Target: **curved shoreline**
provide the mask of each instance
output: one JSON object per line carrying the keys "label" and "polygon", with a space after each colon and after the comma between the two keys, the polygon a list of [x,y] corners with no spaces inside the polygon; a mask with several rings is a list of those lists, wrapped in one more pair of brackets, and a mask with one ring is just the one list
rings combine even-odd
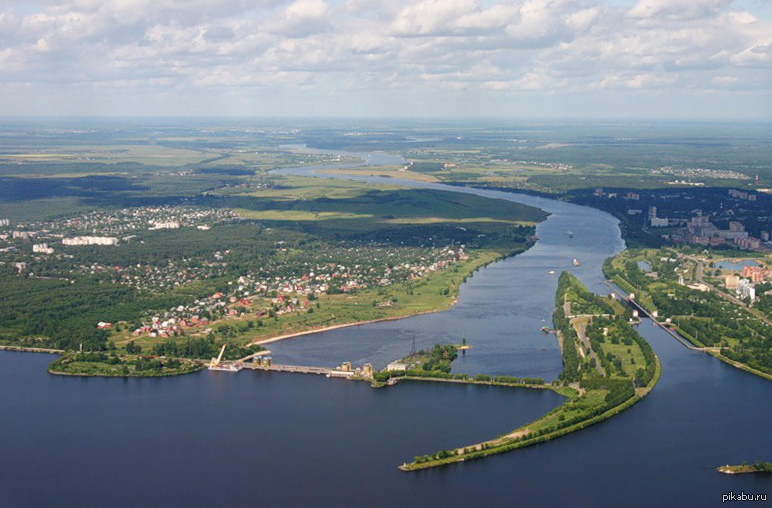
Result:
{"label": "curved shoreline", "polygon": [[[395,321],[423,315],[445,312],[449,310],[458,303],[458,298],[463,281],[455,287],[450,301],[446,308],[422,311],[399,316],[393,316],[362,321],[358,321],[305,330],[251,341],[247,343],[247,347],[254,345],[263,345],[307,335],[310,335],[351,327],[382,322]],[[507,254],[500,254],[492,260],[486,261],[470,270],[466,277],[471,279],[478,270],[483,269],[492,264],[526,253],[538,243],[537,236],[534,241],[529,240],[521,251],[514,251]]]}
{"label": "curved shoreline", "polygon": [[759,377],[772,381],[772,375],[749,366],[749,365],[731,359],[718,352],[707,349],[703,349],[704,352],[733,367]]}
{"label": "curved shoreline", "polygon": [[[248,343],[247,347],[254,345],[262,345],[306,335],[310,335],[339,329],[381,322],[400,320],[422,315],[444,312],[449,309],[436,309],[438,310],[423,311],[403,316],[395,316],[370,320],[347,323],[320,328],[317,328],[293,333],[281,335],[254,341]],[[449,307],[452,307],[458,301],[454,298]]]}
{"label": "curved shoreline", "polygon": [[[445,466],[456,463],[481,459],[491,455],[507,452],[553,440],[604,421],[628,409],[636,404],[649,394],[659,381],[661,374],[661,364],[659,357],[655,355],[656,363],[654,376],[646,387],[639,389],[634,396],[600,414],[565,428],[557,429],[551,433],[523,440],[517,440],[524,436],[523,431],[527,429],[529,424],[514,430],[503,437],[470,445],[458,447],[452,450],[452,456],[421,463],[405,463],[397,467],[400,471],[411,472],[431,468]],[[470,454],[469,450],[474,450]]]}
{"label": "curved shoreline", "polygon": [[92,378],[157,378],[181,376],[191,374],[202,371],[205,367],[203,365],[199,368],[194,370],[183,372],[158,374],[138,375],[98,374],[76,373],[71,373],[47,369],[47,372],[52,375],[61,376]]}

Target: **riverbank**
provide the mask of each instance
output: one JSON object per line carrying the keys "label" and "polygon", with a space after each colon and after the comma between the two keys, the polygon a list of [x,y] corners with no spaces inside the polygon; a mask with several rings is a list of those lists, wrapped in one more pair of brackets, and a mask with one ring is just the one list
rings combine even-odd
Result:
{"label": "riverbank", "polygon": [[450,378],[409,376],[405,376],[392,378],[393,382],[392,385],[404,381],[414,381],[437,382],[488,386],[512,388],[524,388],[544,390],[549,390],[568,398],[576,396],[582,393],[575,388],[557,385],[547,384],[536,384],[517,382],[504,382],[492,380],[466,379]]}
{"label": "riverbank", "polygon": [[[442,309],[423,311],[406,315],[381,318],[363,321],[360,321],[319,328],[314,328],[302,331],[254,341],[247,344],[247,347],[255,345],[261,345],[268,344],[288,339],[346,328],[381,322],[400,320],[416,316],[443,312],[448,309],[444,308]],[[448,307],[449,308],[455,305],[457,299],[453,298]]]}
{"label": "riverbank", "polygon": [[[302,330],[251,340],[247,346],[268,344],[284,340],[351,327],[382,322],[400,320],[412,317],[447,311],[456,304],[461,285],[477,272],[491,264],[526,252],[535,245],[537,239],[530,239],[525,245],[507,251],[493,250],[483,250],[469,253],[470,259],[462,265],[433,273],[424,280],[424,288],[416,291],[401,283],[388,289],[387,299],[398,300],[395,304],[378,310],[392,315],[371,319],[354,320],[327,326],[310,325],[307,329],[300,323],[296,323]],[[359,312],[364,313],[368,307],[367,303],[373,299],[373,295],[363,294],[360,299],[363,303]],[[335,319],[334,304],[328,304],[333,319]]]}
{"label": "riverbank", "polygon": [[702,349],[708,354],[731,366],[747,372],[756,376],[764,378],[768,380],[772,381],[772,376],[768,373],[753,368],[744,363],[733,360],[723,355],[719,352],[706,349]]}
{"label": "riverbank", "polygon": [[109,356],[103,353],[76,353],[71,356],[64,355],[49,365],[47,370],[50,374],[65,376],[90,377],[168,377],[188,374],[199,371],[205,368],[205,362],[201,360],[174,358],[158,359],[136,356]]}
{"label": "riverbank", "polygon": [[194,373],[205,369],[206,368],[202,365],[197,368],[190,370],[173,372],[151,373],[133,373],[131,372],[127,374],[108,374],[102,373],[98,374],[70,372],[57,371],[49,369],[48,374],[59,376],[82,377],[94,377],[117,378],[151,378],[172,377]]}
{"label": "riverbank", "polygon": [[63,354],[64,350],[60,349],[42,348],[28,347],[20,346],[4,345],[0,345],[0,350],[23,352],[43,353],[50,354]]}
{"label": "riverbank", "polygon": [[[636,404],[645,397],[658,382],[661,374],[661,363],[657,357],[655,374],[650,383],[637,391],[632,398],[597,415],[551,432],[540,434],[531,429],[552,421],[561,413],[567,413],[566,409],[570,403],[579,401],[584,395],[577,390],[576,395],[558,408],[532,423],[511,432],[499,438],[450,450],[438,452],[434,458],[420,462],[405,463],[397,468],[402,471],[408,472],[447,465],[460,462],[481,459],[491,455],[507,452],[553,440],[604,421],[622,412]],[[565,392],[554,389],[558,394],[565,395]],[[539,388],[535,386],[522,386],[526,388]],[[545,389],[557,388],[544,385]]]}

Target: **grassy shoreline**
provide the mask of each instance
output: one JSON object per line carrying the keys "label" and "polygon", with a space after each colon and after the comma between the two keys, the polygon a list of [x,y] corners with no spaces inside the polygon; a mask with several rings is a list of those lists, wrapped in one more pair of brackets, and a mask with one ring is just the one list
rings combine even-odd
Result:
{"label": "grassy shoreline", "polygon": [[319,328],[313,328],[306,330],[253,341],[248,343],[247,346],[256,345],[262,345],[307,335],[326,332],[344,328],[388,321],[400,320],[422,315],[443,312],[457,303],[454,297],[448,307],[435,310],[430,310],[418,312],[411,314],[380,318],[369,320],[351,322]]}
{"label": "grassy shoreline", "polygon": [[704,350],[708,354],[731,366],[747,372],[753,375],[772,381],[772,376],[768,373],[753,368],[744,363],[733,360],[723,355],[718,352],[709,350]]}
{"label": "grassy shoreline", "polygon": [[205,369],[204,365],[201,365],[196,369],[173,372],[151,373],[140,373],[142,372],[126,374],[99,374],[57,371],[49,367],[47,371],[50,375],[79,377],[93,377],[116,378],[152,378],[171,377],[195,373]]}
{"label": "grassy shoreline", "polygon": [[138,356],[115,356],[99,360],[92,358],[95,354],[89,353],[70,353],[71,357],[65,354],[50,364],[47,368],[47,372],[53,375],[84,377],[105,377],[122,378],[135,377],[141,378],[154,377],[168,377],[193,373],[205,369],[205,362],[199,360],[170,358],[162,360]]}
{"label": "grassy shoreline", "polygon": [[[397,320],[428,314],[446,311],[456,304],[461,285],[476,272],[491,264],[525,252],[533,246],[535,242],[529,242],[520,249],[510,250],[506,252],[494,250],[484,250],[470,254],[470,259],[462,265],[429,275],[424,282],[427,288],[424,295],[419,294],[413,295],[408,293],[407,284],[401,283],[395,285],[390,289],[386,298],[398,297],[399,302],[394,306],[378,310],[388,315],[371,319],[356,319],[349,321],[319,326],[315,323],[306,325],[302,323],[290,323],[298,328],[289,332],[282,331],[277,334],[267,333],[261,336],[254,337],[245,344],[250,345],[263,345],[283,340],[350,327],[374,323]],[[370,290],[357,297],[363,302],[378,298],[383,299],[383,296],[377,296],[377,291]],[[441,296],[436,295],[444,288],[448,288],[448,294]],[[364,314],[370,312],[365,304],[360,311]]]}
{"label": "grassy shoreline", "polygon": [[[661,363],[657,357],[655,375],[647,386],[638,390],[636,395],[619,405],[609,409],[601,414],[547,434],[538,436],[528,439],[523,439],[523,430],[545,418],[555,411],[559,410],[569,403],[573,398],[535,422],[514,430],[506,435],[518,437],[505,437],[461,447],[455,449],[456,455],[421,463],[406,463],[398,467],[401,471],[409,472],[473,460],[481,459],[490,455],[507,452],[556,439],[606,420],[633,406],[645,397],[657,383],[661,374]],[[557,388],[550,385],[544,385],[543,389],[553,389],[557,394],[566,395]],[[513,385],[507,385],[512,387],[533,388],[540,388],[535,386]],[[428,380],[420,377],[415,380]],[[470,449],[474,450],[470,453],[466,451]]]}
{"label": "grassy shoreline", "polygon": [[753,464],[731,465],[721,466],[715,469],[720,473],[725,474],[772,474],[772,463],[768,462],[758,461]]}

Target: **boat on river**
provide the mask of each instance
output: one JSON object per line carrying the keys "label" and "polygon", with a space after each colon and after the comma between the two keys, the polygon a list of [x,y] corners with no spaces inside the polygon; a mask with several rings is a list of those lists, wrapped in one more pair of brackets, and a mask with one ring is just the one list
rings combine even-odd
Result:
{"label": "boat on river", "polygon": [[580,266],[580,263],[575,257],[572,262],[573,265],[576,266]]}

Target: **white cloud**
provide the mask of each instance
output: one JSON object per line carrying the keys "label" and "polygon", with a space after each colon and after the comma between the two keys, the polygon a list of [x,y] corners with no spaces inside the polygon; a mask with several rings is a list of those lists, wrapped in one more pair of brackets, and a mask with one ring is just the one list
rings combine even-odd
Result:
{"label": "white cloud", "polygon": [[463,32],[465,27],[458,25],[458,20],[463,17],[469,17],[479,13],[477,1],[473,0],[424,0],[405,7],[397,16],[391,26],[391,32],[396,35],[405,36],[426,36],[449,35]]}
{"label": "white cloud", "polygon": [[586,30],[590,28],[595,20],[599,17],[600,11],[597,7],[584,9],[569,15],[566,22],[568,26],[577,30]]}
{"label": "white cloud", "polygon": [[297,0],[287,7],[276,22],[270,29],[275,32],[288,37],[299,38],[326,31],[331,27],[329,17],[329,5],[322,0]]}
{"label": "white cloud", "polygon": [[731,4],[732,0],[640,0],[629,12],[629,16],[633,18],[659,18],[684,19],[704,18],[715,15]]}
{"label": "white cloud", "polygon": [[105,89],[140,90],[150,98],[172,93],[193,97],[210,97],[222,88],[244,97],[272,93],[285,97],[319,95],[348,104],[358,97],[358,110],[367,110],[367,96],[402,104],[408,97],[429,105],[439,89],[460,101],[486,103],[493,97],[517,97],[518,93],[541,94],[623,93],[674,93],[687,89],[692,93],[741,90],[772,94],[772,22],[728,0],[641,0],[626,9],[600,0],[348,0],[341,2],[318,0],[53,0],[36,3],[37,8],[19,9],[18,3],[0,0],[0,81],[5,87],[22,86],[44,93],[65,94],[69,87],[103,93]]}

